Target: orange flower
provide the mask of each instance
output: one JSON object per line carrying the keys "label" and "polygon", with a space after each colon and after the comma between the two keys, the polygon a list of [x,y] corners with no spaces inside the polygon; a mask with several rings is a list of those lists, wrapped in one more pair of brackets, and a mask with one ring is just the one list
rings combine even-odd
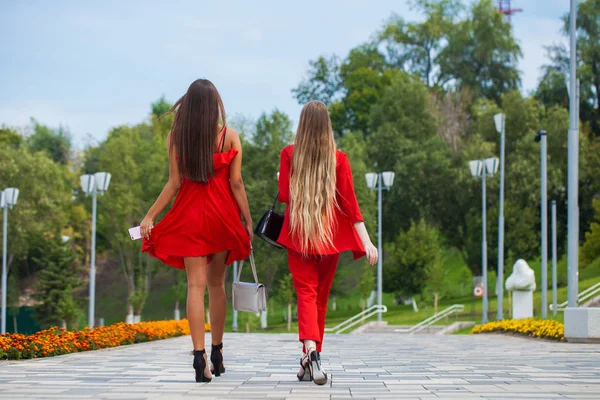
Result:
{"label": "orange flower", "polygon": [[[179,321],[153,321],[134,324],[126,324],[121,322],[108,326],[100,327],[93,329],[86,328],[81,331],[75,332],[67,331],[61,328],[53,327],[28,336],[20,334],[8,334],[0,336],[0,359],[9,359],[32,358],[60,355],[75,352],[119,346],[125,344],[130,344],[186,335],[190,334],[189,325],[186,319]],[[210,331],[210,324],[205,324],[206,331]]]}

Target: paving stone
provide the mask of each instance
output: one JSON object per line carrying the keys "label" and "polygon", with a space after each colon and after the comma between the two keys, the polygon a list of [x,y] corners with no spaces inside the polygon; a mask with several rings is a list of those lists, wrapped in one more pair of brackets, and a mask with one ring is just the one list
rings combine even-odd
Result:
{"label": "paving stone", "polygon": [[600,399],[600,345],[585,345],[528,340],[501,335],[451,336],[376,334],[356,335],[333,335],[326,338],[322,360],[331,380],[326,386],[317,386],[310,382],[298,382],[296,378],[300,347],[294,334],[249,334],[226,334],[224,355],[228,373],[208,384],[198,384],[193,381],[192,359],[189,355],[190,339],[185,337],[45,359],[14,361],[0,361],[0,399],[173,399],[353,399],[531,399]]}

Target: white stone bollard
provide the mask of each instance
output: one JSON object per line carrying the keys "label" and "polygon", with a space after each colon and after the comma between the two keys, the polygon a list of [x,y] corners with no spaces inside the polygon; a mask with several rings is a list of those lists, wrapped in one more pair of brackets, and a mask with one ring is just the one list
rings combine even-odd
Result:
{"label": "white stone bollard", "polygon": [[506,279],[506,289],[513,293],[512,315],[513,319],[518,319],[533,318],[533,292],[536,287],[534,271],[529,266],[525,260],[519,258],[513,266],[513,273]]}

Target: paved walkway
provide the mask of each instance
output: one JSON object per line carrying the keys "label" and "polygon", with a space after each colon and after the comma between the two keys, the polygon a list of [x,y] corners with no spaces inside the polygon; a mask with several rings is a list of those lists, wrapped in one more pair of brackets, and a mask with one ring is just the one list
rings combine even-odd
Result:
{"label": "paved walkway", "polygon": [[281,399],[343,399],[347,398],[408,399],[600,399],[600,345],[557,343],[497,335],[462,336],[414,336],[381,334],[328,336],[323,357],[324,365],[332,378],[327,386],[319,387],[310,382],[297,382],[295,377],[299,347],[294,334],[226,334],[225,353],[227,373],[208,384],[193,383],[192,357],[188,355],[191,340],[187,337],[38,360],[0,362],[0,399],[191,399],[241,399],[258,398]]}

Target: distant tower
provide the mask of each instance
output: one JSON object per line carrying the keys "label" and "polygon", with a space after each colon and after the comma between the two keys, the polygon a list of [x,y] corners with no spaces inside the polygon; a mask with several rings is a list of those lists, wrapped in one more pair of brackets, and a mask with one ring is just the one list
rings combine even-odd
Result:
{"label": "distant tower", "polygon": [[511,0],[498,0],[498,10],[502,13],[506,15],[507,15],[509,23],[511,22],[511,16],[516,13],[518,12],[522,12],[524,10],[520,9],[515,9],[511,8]]}

